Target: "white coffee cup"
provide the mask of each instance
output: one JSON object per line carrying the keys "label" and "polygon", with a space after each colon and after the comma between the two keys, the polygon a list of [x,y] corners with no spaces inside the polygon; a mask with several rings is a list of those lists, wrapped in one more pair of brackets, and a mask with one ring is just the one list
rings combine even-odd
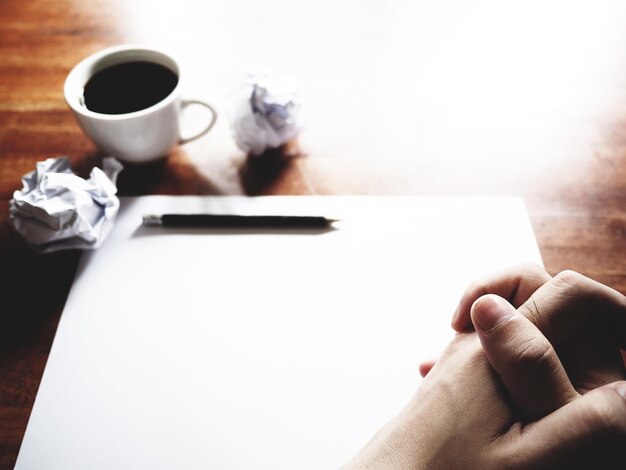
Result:
{"label": "white coffee cup", "polygon": [[[151,161],[167,156],[175,145],[186,143],[207,133],[215,123],[217,114],[212,106],[201,100],[180,98],[181,73],[178,64],[170,55],[152,48],[130,45],[122,45],[102,50],[84,59],[73,68],[66,79],[64,86],[65,99],[84,131],[101,150],[124,161],[138,163]],[[170,69],[178,78],[178,82],[172,92],[158,103],[141,110],[124,114],[104,114],[90,110],[85,106],[83,94],[85,85],[94,74],[109,67],[124,63],[138,61],[152,62]],[[193,134],[187,135],[181,131],[181,116],[184,109],[193,104],[206,107],[211,113],[210,121],[201,129]]]}

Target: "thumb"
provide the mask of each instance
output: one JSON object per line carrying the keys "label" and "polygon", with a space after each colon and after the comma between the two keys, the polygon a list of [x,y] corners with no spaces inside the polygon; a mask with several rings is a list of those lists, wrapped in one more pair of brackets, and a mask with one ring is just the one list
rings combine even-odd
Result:
{"label": "thumb", "polygon": [[538,466],[549,468],[555,467],[564,468],[626,468],[626,454],[623,449],[626,442],[626,382],[620,381],[593,390],[538,421],[521,428],[513,428],[503,438],[512,438],[514,443],[511,455],[522,456],[525,466],[534,468]]}
{"label": "thumb", "polygon": [[495,295],[487,295],[478,299],[472,307],[471,316],[488,360],[501,379],[505,387],[527,421],[533,421],[550,413],[579,396],[570,381],[553,347],[536,326],[504,299]]}

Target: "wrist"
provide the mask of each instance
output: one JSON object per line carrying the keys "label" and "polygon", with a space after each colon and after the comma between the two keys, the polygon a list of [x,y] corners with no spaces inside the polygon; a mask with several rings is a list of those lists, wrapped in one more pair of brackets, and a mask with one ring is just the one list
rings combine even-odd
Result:
{"label": "wrist", "polygon": [[428,416],[423,407],[413,406],[413,400],[406,408],[383,427],[377,433],[355,457],[343,467],[344,470],[351,469],[386,470],[435,468],[437,449],[441,444],[437,439],[432,420]]}

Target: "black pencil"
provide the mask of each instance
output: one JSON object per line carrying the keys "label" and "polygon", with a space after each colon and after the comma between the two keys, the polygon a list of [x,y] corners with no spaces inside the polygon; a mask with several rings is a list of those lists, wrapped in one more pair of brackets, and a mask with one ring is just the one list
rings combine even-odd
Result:
{"label": "black pencil", "polygon": [[282,229],[295,228],[328,228],[330,225],[338,220],[319,216],[287,216],[265,215],[230,215],[208,214],[167,214],[157,215],[152,214],[143,216],[143,225],[148,226],[158,226],[178,228],[278,228]]}

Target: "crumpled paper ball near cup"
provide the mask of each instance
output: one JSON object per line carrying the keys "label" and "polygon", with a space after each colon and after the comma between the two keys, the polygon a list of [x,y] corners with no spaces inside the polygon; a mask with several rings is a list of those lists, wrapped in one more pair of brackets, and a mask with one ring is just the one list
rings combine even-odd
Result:
{"label": "crumpled paper ball near cup", "polygon": [[[102,50],[86,58],[76,65],[69,74],[64,85],[65,100],[73,112],[83,130],[101,150],[126,162],[137,163],[147,162],[167,156],[175,145],[186,143],[207,133],[214,126],[217,116],[215,109],[205,101],[194,99],[181,99],[180,94],[181,68],[170,55],[156,49],[141,46],[123,45]],[[181,114],[189,105],[199,105],[208,109],[211,114],[209,121],[202,129],[193,134],[186,134],[181,128]]]}
{"label": "crumpled paper ball near cup", "polygon": [[120,204],[115,184],[117,176],[122,169],[122,165],[114,158],[103,158],[103,169],[94,168],[91,172],[89,179],[83,179],[72,172],[69,158],[61,157],[48,159],[37,163],[35,170],[25,175],[22,180],[23,188],[15,192],[9,204],[9,222],[33,250],[42,253],[70,249],[94,249],[99,247],[112,229]]}
{"label": "crumpled paper ball near cup", "polygon": [[277,79],[272,77],[267,73],[248,74],[246,81],[236,88],[232,95],[232,103],[229,114],[232,133],[237,146],[245,152],[254,156],[259,156],[269,149],[276,149],[296,138],[304,127],[301,109],[301,104],[297,96],[294,85],[287,79]]}

